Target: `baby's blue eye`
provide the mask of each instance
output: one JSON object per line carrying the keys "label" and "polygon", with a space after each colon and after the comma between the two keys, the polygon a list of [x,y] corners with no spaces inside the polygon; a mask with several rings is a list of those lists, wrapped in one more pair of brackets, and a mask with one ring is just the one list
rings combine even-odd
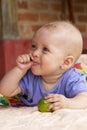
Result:
{"label": "baby's blue eye", "polygon": [[49,51],[48,48],[44,47],[43,50],[44,51]]}
{"label": "baby's blue eye", "polygon": [[36,48],[36,45],[32,44],[31,48],[34,49]]}

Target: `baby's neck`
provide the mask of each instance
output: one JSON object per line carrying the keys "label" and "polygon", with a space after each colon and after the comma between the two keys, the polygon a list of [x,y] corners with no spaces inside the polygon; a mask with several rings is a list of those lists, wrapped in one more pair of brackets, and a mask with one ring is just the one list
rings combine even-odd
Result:
{"label": "baby's neck", "polygon": [[48,91],[52,89],[58,82],[61,76],[62,75],[58,75],[54,76],[43,76],[42,79],[43,86],[45,91]]}

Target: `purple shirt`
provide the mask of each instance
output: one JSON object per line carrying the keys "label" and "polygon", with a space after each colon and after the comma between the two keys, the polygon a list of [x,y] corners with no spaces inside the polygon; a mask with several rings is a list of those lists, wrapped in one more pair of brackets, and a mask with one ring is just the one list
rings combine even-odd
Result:
{"label": "purple shirt", "polygon": [[75,96],[77,94],[81,92],[87,92],[87,86],[86,79],[85,75],[79,72],[74,68],[72,68],[70,69],[62,75],[62,76],[56,85],[57,86],[54,86],[51,90],[47,91],[44,90],[43,85],[41,79],[41,77],[39,76],[34,76],[30,69],[20,81],[20,85],[19,83],[21,89],[24,96],[19,97],[21,98],[21,99],[26,105],[33,106],[37,105],[37,104],[39,100],[40,99],[48,94],[53,93],[57,94],[61,94],[67,97],[67,98],[71,98]]}

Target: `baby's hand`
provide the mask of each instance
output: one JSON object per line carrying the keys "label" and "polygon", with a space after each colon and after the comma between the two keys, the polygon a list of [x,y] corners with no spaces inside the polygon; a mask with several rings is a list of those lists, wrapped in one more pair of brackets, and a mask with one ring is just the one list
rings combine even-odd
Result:
{"label": "baby's hand", "polygon": [[32,62],[30,54],[25,54],[18,56],[16,61],[17,65],[20,69],[24,69],[27,70],[31,68]]}
{"label": "baby's hand", "polygon": [[51,102],[53,103],[49,106],[48,110],[53,110],[54,111],[59,109],[68,108],[68,100],[70,100],[63,95],[59,94],[50,94],[46,96],[45,99],[45,103]]}

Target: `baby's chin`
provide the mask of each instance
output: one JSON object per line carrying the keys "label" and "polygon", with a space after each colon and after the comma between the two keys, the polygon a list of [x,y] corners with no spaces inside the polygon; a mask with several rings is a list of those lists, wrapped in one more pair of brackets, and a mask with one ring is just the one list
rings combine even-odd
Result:
{"label": "baby's chin", "polygon": [[34,75],[40,76],[41,74],[41,73],[32,69],[31,70]]}

